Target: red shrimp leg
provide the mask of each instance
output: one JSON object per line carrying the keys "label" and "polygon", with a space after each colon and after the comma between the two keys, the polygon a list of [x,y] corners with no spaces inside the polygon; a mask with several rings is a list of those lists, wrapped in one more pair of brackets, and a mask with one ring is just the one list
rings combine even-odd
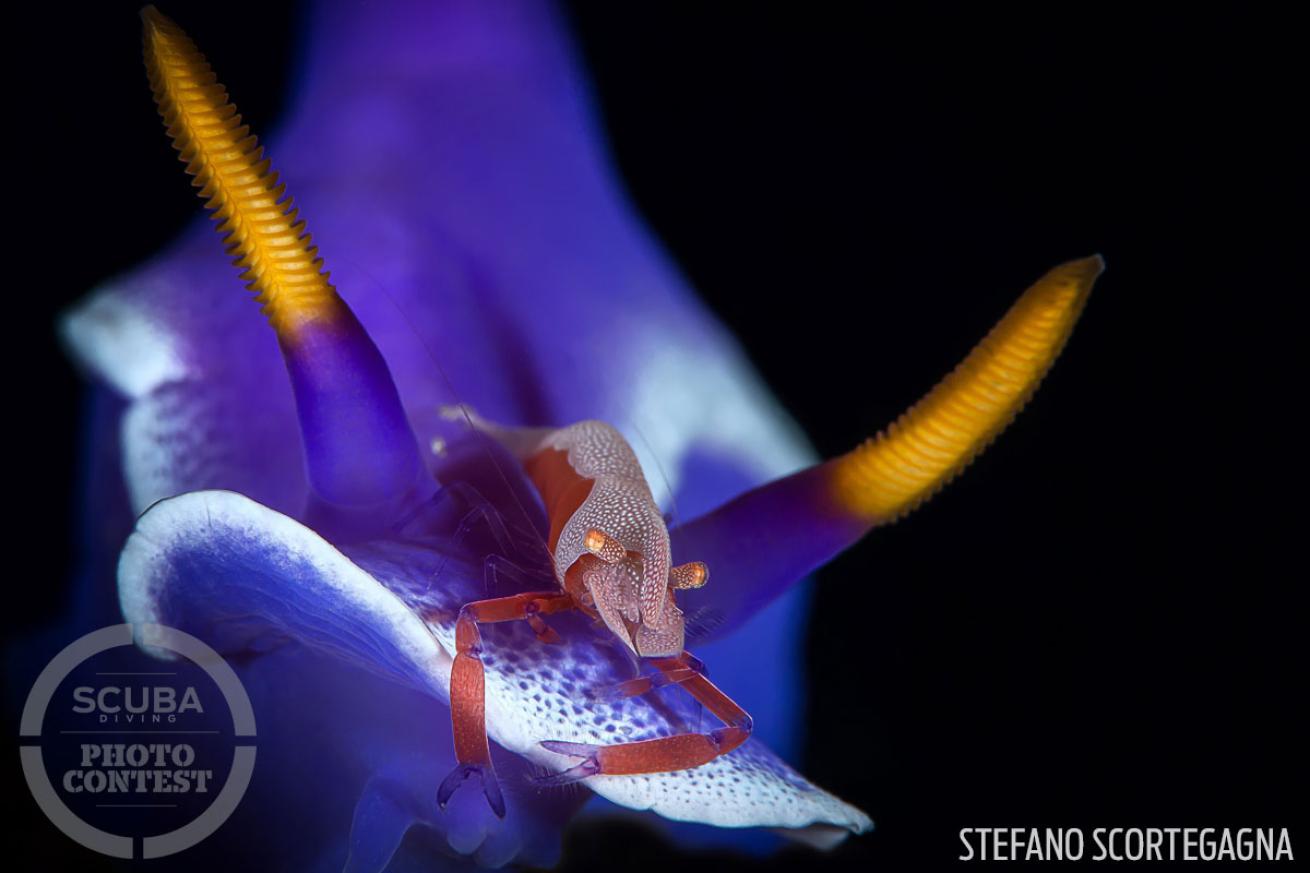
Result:
{"label": "red shrimp leg", "polygon": [[691,668],[680,668],[666,672],[662,672],[649,676],[643,676],[621,682],[609,689],[607,693],[597,696],[608,696],[623,698],[643,695],[655,689],[680,684],[699,674]]}
{"label": "red shrimp leg", "polygon": [[485,726],[485,684],[484,669],[480,656],[482,639],[477,625],[521,620],[528,621],[542,641],[553,641],[558,639],[540,616],[573,608],[573,600],[568,594],[557,592],[536,592],[473,602],[462,608],[456,624],[456,655],[451,673],[450,694],[453,738],[458,765],[443,781],[437,792],[437,802],[443,810],[455,792],[468,777],[478,775],[491,810],[499,817],[505,817],[505,805],[493,768]]}
{"label": "red shrimp leg", "polygon": [[[649,740],[604,746],[547,740],[540,744],[549,751],[585,759],[571,768],[541,781],[551,784],[567,783],[595,775],[621,775],[677,771],[697,767],[733,750],[749,739],[752,729],[751,717],[691,664],[697,663],[688,652],[679,656],[654,660],[654,665],[662,674],[678,676],[677,682],[725,725],[706,734],[685,734]],[[694,675],[685,675],[689,669]]]}
{"label": "red shrimp leg", "polygon": [[[623,698],[643,695],[654,690],[681,684],[697,675],[708,675],[703,661],[684,651],[680,657],[682,664],[664,669],[657,669],[655,673],[640,676],[620,682],[593,694],[596,698]],[[665,661],[673,661],[679,659],[661,659]]]}

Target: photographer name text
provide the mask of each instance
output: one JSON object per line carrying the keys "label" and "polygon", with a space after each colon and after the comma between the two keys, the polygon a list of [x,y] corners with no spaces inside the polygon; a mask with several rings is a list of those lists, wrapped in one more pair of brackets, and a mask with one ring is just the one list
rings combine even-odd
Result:
{"label": "photographer name text", "polygon": [[1085,859],[1095,862],[1178,861],[1295,861],[1287,828],[1143,827],[1099,827],[1086,832],[1081,828],[965,827],[958,832],[963,849],[957,859],[964,861],[1081,861]]}

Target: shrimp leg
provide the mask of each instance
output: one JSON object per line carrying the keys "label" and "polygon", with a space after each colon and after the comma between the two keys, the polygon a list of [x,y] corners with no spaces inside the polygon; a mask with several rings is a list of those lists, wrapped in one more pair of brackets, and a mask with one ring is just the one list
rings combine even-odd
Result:
{"label": "shrimp leg", "polygon": [[674,684],[678,684],[719,719],[725,726],[706,733],[683,734],[648,740],[604,746],[547,740],[540,744],[549,751],[584,759],[572,768],[541,780],[549,784],[565,784],[595,775],[621,775],[677,771],[697,767],[733,750],[749,739],[753,726],[751,717],[694,666],[700,664],[688,652],[675,657],[656,659],[652,664]]}
{"label": "shrimp leg", "polygon": [[574,603],[570,595],[556,591],[528,593],[473,602],[462,608],[456,624],[456,655],[451,673],[450,690],[453,737],[458,765],[443,781],[437,792],[437,802],[443,810],[455,792],[468,777],[478,775],[491,810],[499,817],[505,817],[505,804],[493,769],[485,725],[485,675],[480,655],[482,640],[478,625],[522,620],[529,623],[540,639],[551,642],[558,638],[540,617],[573,608]]}

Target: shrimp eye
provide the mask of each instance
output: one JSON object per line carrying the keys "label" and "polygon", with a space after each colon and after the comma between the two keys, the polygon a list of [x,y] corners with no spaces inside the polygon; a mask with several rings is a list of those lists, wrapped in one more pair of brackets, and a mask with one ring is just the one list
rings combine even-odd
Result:
{"label": "shrimp eye", "polygon": [[626,550],[621,543],[602,531],[593,528],[588,530],[584,536],[583,545],[586,550],[608,564],[620,563],[626,556]]}
{"label": "shrimp eye", "polygon": [[708,580],[708,568],[703,562],[693,561],[671,568],[669,574],[669,584],[672,589],[679,590],[701,588]]}

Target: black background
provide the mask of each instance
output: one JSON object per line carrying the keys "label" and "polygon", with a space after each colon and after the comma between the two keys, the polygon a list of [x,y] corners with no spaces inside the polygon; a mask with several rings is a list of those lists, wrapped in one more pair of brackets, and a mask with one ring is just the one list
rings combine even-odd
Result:
{"label": "black background", "polygon": [[[1109,263],[1074,339],[1028,412],[964,478],[909,520],[879,532],[821,572],[805,659],[810,683],[803,773],[872,814],[878,830],[824,856],[791,850],[766,862],[681,854],[627,826],[577,829],[566,842],[565,869],[774,867],[920,869],[954,861],[961,826],[1294,826],[1292,796],[1304,797],[1305,614],[1295,599],[1305,582],[1298,497],[1303,488],[1304,145],[1293,140],[1288,116],[1304,114],[1305,67],[1290,56],[1292,21],[1252,7],[1113,10],[1101,4],[1030,10],[729,5],[576,5],[569,12],[618,164],[641,211],[825,456],[883,427],[954,365],[1033,279],[1058,262],[1100,251]],[[67,573],[79,387],[52,336],[55,315],[90,287],[159,249],[197,212],[152,109],[139,60],[136,3],[111,2],[15,22],[9,129],[10,220],[25,229],[9,250],[8,314],[11,496],[22,514],[14,550],[39,560],[9,579],[11,628],[53,620]],[[259,2],[165,6],[202,44],[256,131],[274,128],[289,75],[298,11]],[[59,857],[61,837],[32,809],[20,784],[7,791],[23,837]],[[1303,829],[1292,831],[1297,853],[1310,851]]]}

